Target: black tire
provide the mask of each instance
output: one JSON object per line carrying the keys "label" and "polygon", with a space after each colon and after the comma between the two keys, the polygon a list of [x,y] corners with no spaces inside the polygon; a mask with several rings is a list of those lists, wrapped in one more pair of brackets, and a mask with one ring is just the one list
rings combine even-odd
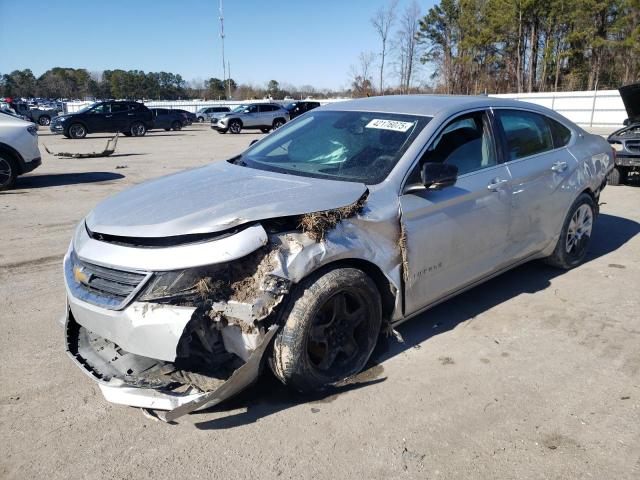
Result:
{"label": "black tire", "polygon": [[302,392],[315,391],[336,383],[360,371],[365,365],[377,342],[382,319],[382,313],[380,293],[372,279],[360,270],[352,268],[338,268],[313,274],[295,287],[283,313],[284,325],[276,337],[270,364],[274,373],[284,384]]}
{"label": "black tire", "polygon": [[607,177],[607,185],[618,186],[626,183],[628,174],[627,170],[621,167],[616,166],[609,174]]}
{"label": "black tire", "polygon": [[203,123],[205,119],[204,118],[204,117],[199,116],[197,119],[197,120],[199,123]]}
{"label": "black tire", "polygon": [[227,133],[227,129],[220,129],[216,131],[220,134],[225,134]]}
{"label": "black tire", "polygon": [[166,128],[163,130],[167,131],[171,131],[171,128]]}
{"label": "black tire", "polygon": [[228,127],[228,131],[233,134],[238,134],[241,132],[242,128],[242,123],[238,120],[233,120],[229,123]]}
{"label": "black tire", "polygon": [[175,131],[178,131],[182,129],[182,123],[178,121],[174,121],[172,124],[171,129]]}
{"label": "black tire", "polygon": [[50,117],[46,115],[41,115],[38,120],[38,124],[42,126],[46,126],[50,125],[51,121]]}
{"label": "black tire", "polygon": [[271,130],[271,128],[262,128],[260,129],[262,133],[266,134],[270,132]]}
{"label": "black tire", "polygon": [[14,187],[16,181],[17,175],[17,167],[16,163],[13,158],[3,153],[0,156],[0,191],[10,189]]}
{"label": "black tire", "polygon": [[86,128],[81,124],[77,123],[70,125],[70,126],[68,130],[69,134],[69,137],[75,139],[80,139],[85,137],[87,133]]}
{"label": "black tire", "polygon": [[130,134],[136,137],[141,137],[145,135],[147,131],[146,125],[144,123],[140,122],[135,122],[131,125],[130,130]]}
{"label": "black tire", "polygon": [[[582,193],[575,201],[572,205],[563,224],[559,238],[553,253],[548,257],[544,259],[545,263],[555,267],[568,270],[573,268],[579,265],[583,262],[586,255],[592,234],[593,225],[596,217],[596,207],[593,198],[586,193]],[[588,207],[589,223],[588,231],[583,225],[576,231],[574,227],[576,216],[580,216],[579,210],[585,214]]]}
{"label": "black tire", "polygon": [[284,119],[281,119],[279,118],[274,120],[272,125],[272,129],[275,130],[281,127],[286,123]]}

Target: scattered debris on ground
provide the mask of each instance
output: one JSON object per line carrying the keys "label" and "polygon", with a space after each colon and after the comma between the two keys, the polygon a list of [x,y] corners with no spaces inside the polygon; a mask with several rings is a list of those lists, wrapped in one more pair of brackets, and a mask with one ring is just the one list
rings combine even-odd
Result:
{"label": "scattered debris on ground", "polygon": [[[108,140],[105,148],[102,152],[80,153],[72,153],[66,152],[52,153],[44,144],[45,151],[51,155],[64,158],[92,158],[107,157],[111,155],[115,152],[118,138],[119,134],[117,132],[116,135]],[[118,168],[127,168],[125,167],[115,167]]]}

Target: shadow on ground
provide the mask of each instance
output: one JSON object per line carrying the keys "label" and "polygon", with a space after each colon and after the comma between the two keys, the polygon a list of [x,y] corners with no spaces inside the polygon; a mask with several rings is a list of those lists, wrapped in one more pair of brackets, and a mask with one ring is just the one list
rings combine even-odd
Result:
{"label": "shadow on ground", "polygon": [[[329,402],[346,392],[382,382],[387,378],[383,376],[383,362],[411,348],[420,347],[432,337],[447,331],[508,300],[523,294],[531,294],[548,288],[552,279],[565,272],[540,262],[534,261],[507,272],[491,280],[433,308],[398,327],[398,331],[404,339],[403,344],[392,337],[381,337],[368,365],[361,373],[351,378],[344,385],[306,396],[297,394],[283,386],[269,371],[265,371],[257,383],[243,393],[219,406],[204,412],[227,412],[241,408],[245,411],[194,424],[199,429],[225,429],[256,422],[262,418],[297,405],[308,404],[312,413],[317,413],[320,407],[316,404]],[[640,233],[640,224],[631,220],[602,213],[598,218],[586,262],[590,262],[619,248]],[[196,418],[204,413],[196,412]]]}
{"label": "shadow on ground", "polygon": [[117,180],[124,178],[124,175],[110,172],[85,172],[83,173],[71,173],[59,174],[37,175],[28,175],[24,177],[18,177],[15,188],[18,190],[22,189],[41,188],[70,185],[93,183],[103,182]]}

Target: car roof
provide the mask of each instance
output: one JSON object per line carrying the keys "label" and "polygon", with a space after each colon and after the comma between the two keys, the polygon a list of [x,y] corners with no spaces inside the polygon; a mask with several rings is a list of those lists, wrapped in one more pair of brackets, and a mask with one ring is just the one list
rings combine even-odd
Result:
{"label": "car roof", "polygon": [[352,111],[368,111],[386,113],[408,114],[434,117],[443,114],[453,113],[463,110],[477,108],[500,107],[524,108],[539,111],[548,115],[551,111],[543,107],[527,102],[483,96],[445,95],[391,95],[365,98],[329,104],[320,108],[327,110]]}

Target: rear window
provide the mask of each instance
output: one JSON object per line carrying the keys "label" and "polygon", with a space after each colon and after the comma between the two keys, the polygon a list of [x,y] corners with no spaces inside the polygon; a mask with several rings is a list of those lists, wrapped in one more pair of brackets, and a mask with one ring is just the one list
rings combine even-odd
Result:
{"label": "rear window", "polygon": [[550,128],[544,116],[530,112],[515,110],[497,110],[497,116],[504,132],[508,151],[508,161],[514,160],[548,151],[554,149],[554,144]]}
{"label": "rear window", "polygon": [[571,130],[570,130],[559,122],[554,120],[550,118],[547,118],[551,131],[553,139],[554,147],[559,148],[566,146],[569,142],[571,138]]}

